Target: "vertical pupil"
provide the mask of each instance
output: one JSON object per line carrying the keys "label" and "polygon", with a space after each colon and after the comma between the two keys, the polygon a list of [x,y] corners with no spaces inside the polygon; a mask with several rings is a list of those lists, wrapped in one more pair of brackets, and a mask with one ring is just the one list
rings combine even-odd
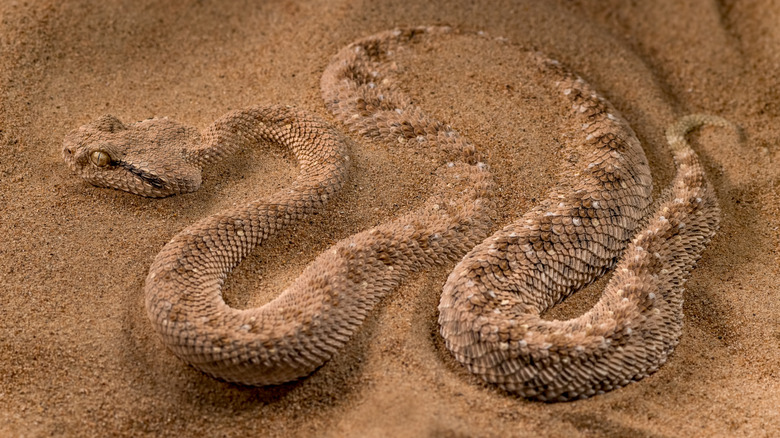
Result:
{"label": "vertical pupil", "polygon": [[109,160],[108,154],[102,151],[95,151],[97,152],[93,152],[92,156],[94,164],[98,166],[104,166],[108,164]]}

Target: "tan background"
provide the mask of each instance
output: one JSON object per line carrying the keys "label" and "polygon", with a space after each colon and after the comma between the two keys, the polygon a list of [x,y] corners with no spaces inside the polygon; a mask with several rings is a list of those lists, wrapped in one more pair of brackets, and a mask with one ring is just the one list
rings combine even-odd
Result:
{"label": "tan background", "polygon": [[[0,436],[669,436],[780,436],[780,319],[778,118],[780,111],[780,3],[771,0],[755,1],[387,1],[29,1],[1,0],[0,11]],[[319,96],[319,77],[333,54],[353,40],[391,27],[439,23],[505,37],[517,46],[457,37],[427,45],[404,59],[404,88],[428,111],[458,129],[487,151],[501,189],[498,221],[504,225],[534,204],[556,180],[560,136],[566,128],[559,102],[543,88],[527,82],[517,55],[522,48],[537,48],[566,63],[608,97],[634,127],[651,162],[658,193],[675,171],[663,135],[664,127],[684,113],[699,111],[723,115],[743,127],[743,140],[724,129],[709,128],[693,138],[721,200],[723,224],[687,285],[684,335],[669,362],[650,378],[596,398],[564,404],[529,403],[481,383],[450,358],[437,333],[437,296],[451,266],[418,274],[380,305],[342,354],[301,382],[270,388],[242,388],[215,381],[184,365],[164,349],[146,320],[141,285],[154,255],[180,228],[227,206],[281,189],[295,177],[295,167],[283,150],[263,148],[244,152],[204,174],[204,187],[197,193],[157,201],[88,186],[72,177],[60,158],[61,139],[70,130],[108,111],[126,121],[166,115],[202,128],[230,109],[258,103],[290,103],[329,117]],[[411,153],[355,139],[353,173],[346,188],[319,218],[285,233],[254,253],[230,279],[226,299],[238,307],[256,306],[271,299],[318,253],[336,241],[418,205],[430,184],[429,169]],[[579,314],[598,299],[599,287],[590,287],[555,311],[558,318]]]}

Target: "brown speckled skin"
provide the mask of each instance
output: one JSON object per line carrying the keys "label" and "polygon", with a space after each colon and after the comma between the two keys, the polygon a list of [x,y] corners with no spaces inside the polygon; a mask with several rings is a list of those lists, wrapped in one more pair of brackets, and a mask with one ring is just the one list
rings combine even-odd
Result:
{"label": "brown speckled skin", "polygon": [[[558,209],[534,209],[519,222],[506,227],[475,248],[454,269],[445,285],[439,308],[441,332],[449,349],[470,371],[510,392],[546,401],[560,401],[590,396],[622,386],[647,376],[664,363],[678,342],[682,327],[683,285],[704,248],[716,231],[719,220],[717,201],[696,155],[685,142],[683,136],[691,129],[704,123],[728,126],[721,118],[695,115],[684,118],[667,132],[678,169],[675,179],[649,222],[633,239],[620,260],[599,302],[582,316],[564,321],[541,319],[540,313],[584,285],[612,265],[619,251],[609,247],[614,238],[606,229],[618,218],[602,214],[603,209],[623,209],[605,201],[605,191],[600,194],[598,207],[591,205],[586,216],[582,214],[581,200],[564,200]],[[538,242],[550,243],[550,249],[535,247]],[[582,222],[582,226],[572,226],[575,218]]]}
{"label": "brown speckled skin", "polygon": [[[429,117],[394,85],[394,52],[431,36],[451,33],[448,28],[433,27],[383,32],[351,44],[336,55],[322,76],[321,86],[326,105],[342,123],[361,135],[378,138],[397,147],[415,148],[440,164],[435,193],[416,211],[339,242],[312,262],[295,282],[277,298],[261,308],[237,310],[225,306],[220,290],[226,276],[253,248],[278,229],[316,210],[343,184],[347,167],[346,148],[338,133],[314,116],[283,107],[257,108],[227,114],[204,133],[202,143],[194,131],[161,118],[126,127],[108,116],[69,134],[63,154],[73,169],[90,182],[155,197],[198,188],[200,173],[189,182],[175,182],[186,178],[158,176],[179,186],[159,188],[135,171],[122,176],[117,169],[97,168],[89,162],[89,153],[99,146],[150,174],[165,168],[178,168],[184,175],[253,141],[275,141],[293,149],[302,171],[291,189],[199,221],[175,236],[154,260],[145,285],[147,311],[154,326],[171,351],[198,369],[221,379],[255,385],[276,384],[305,376],[330,358],[348,339],[380,298],[392,290],[408,273],[429,265],[461,260],[445,284],[440,306],[441,333],[455,357],[483,379],[523,396],[552,401],[590,396],[644,377],[663,363],[675,345],[681,332],[683,283],[718,224],[718,206],[696,157],[682,136],[703,123],[728,124],[720,119],[705,116],[687,117],[668,131],[679,172],[655,215],[648,220],[652,183],[646,159],[634,132],[615,110],[586,83],[555,62],[531,52],[528,61],[538,66],[540,77],[555,84],[580,129],[567,144],[578,156],[541,204],[484,241],[490,230],[491,176],[476,147],[450,127]],[[612,268],[628,246],[600,302],[586,314],[569,321],[545,321],[538,314]],[[129,141],[135,139],[148,156],[157,156],[144,145],[161,142],[159,132],[173,133],[160,162],[142,156]]]}
{"label": "brown speckled skin", "polygon": [[[69,134],[62,154],[73,168],[93,184],[118,188],[148,196],[165,196],[177,190],[151,186],[147,179],[157,177],[167,181],[167,175],[154,176],[150,171],[171,166],[200,167],[257,141],[270,141],[289,147],[295,155],[301,171],[292,186],[264,199],[208,217],[178,233],[155,258],[145,283],[146,309],[151,322],[169,349],[194,367],[220,379],[254,385],[278,384],[305,376],[328,360],[350,337],[377,301],[411,272],[436,264],[456,261],[488,234],[489,174],[483,164],[462,162],[463,151],[437,155],[442,161],[433,195],[416,211],[339,242],[312,262],[295,282],[270,303],[257,309],[238,310],[227,307],[220,294],[226,276],[252,249],[278,230],[314,212],[341,187],[348,170],[347,146],[339,133],[316,116],[284,107],[256,107],[227,114],[204,131],[202,143],[187,129],[171,129],[172,122],[166,119],[152,119],[125,127],[108,115]],[[125,163],[98,168],[89,162],[89,154],[96,149],[107,150],[117,159],[128,160],[151,173],[143,180],[134,172],[121,173]],[[157,153],[152,144],[166,144],[166,149]],[[160,123],[160,129],[149,129],[148,125]],[[199,174],[189,187],[200,184]]]}

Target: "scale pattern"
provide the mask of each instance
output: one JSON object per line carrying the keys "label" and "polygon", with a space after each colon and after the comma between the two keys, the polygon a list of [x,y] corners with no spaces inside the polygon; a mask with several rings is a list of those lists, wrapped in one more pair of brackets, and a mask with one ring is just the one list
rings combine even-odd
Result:
{"label": "scale pattern", "polygon": [[[293,186],[270,197],[205,218],[176,235],[156,257],[145,283],[146,309],[154,327],[170,350],[197,369],[224,380],[254,385],[276,384],[304,377],[325,362],[345,344],[376,303],[410,273],[437,264],[459,261],[445,285],[439,308],[441,332],[449,349],[470,371],[519,395],[548,401],[590,396],[641,378],[659,367],[677,343],[681,329],[682,285],[718,224],[717,203],[695,155],[683,138],[688,131],[704,123],[729,124],[711,116],[690,116],[671,128],[668,134],[679,172],[654,217],[648,219],[652,185],[648,164],[638,139],[623,118],[583,80],[539,53],[527,53],[527,59],[559,94],[577,127],[567,145],[578,159],[568,164],[546,199],[520,219],[489,237],[492,187],[491,173],[473,144],[449,126],[428,116],[397,86],[395,54],[431,37],[452,33],[447,27],[425,27],[379,33],[351,44],[337,54],[322,75],[321,88],[327,108],[351,131],[395,147],[414,148],[421,156],[438,163],[436,187],[419,209],[343,240],[316,258],[293,284],[267,305],[247,310],[231,309],[222,300],[221,288],[227,275],[252,249],[280,229],[318,210],[344,184],[349,162],[346,143],[339,133],[317,117],[289,107],[255,107],[228,113],[200,135],[194,129],[166,119],[152,119],[127,126],[108,115],[69,134],[62,154],[71,167],[90,183],[149,196],[162,196],[195,190],[200,186],[200,169],[245,146],[269,141],[292,149],[301,171]],[[616,265],[616,272],[598,304],[584,316],[567,321],[545,321],[538,315]]]}
{"label": "scale pattern", "polygon": [[[200,185],[200,168],[221,159],[241,147],[266,141],[291,149],[301,170],[292,187],[263,199],[203,219],[177,234],[155,258],[145,282],[145,302],[149,319],[167,347],[180,358],[201,371],[224,380],[252,385],[278,384],[306,376],[336,353],[349,338],[380,298],[394,289],[409,273],[437,264],[455,262],[489,233],[489,175],[485,165],[475,162],[468,164],[461,159],[473,155],[457,148],[468,144],[456,140],[449,154],[438,154],[443,163],[436,171],[437,180],[432,195],[418,209],[384,224],[342,240],[314,260],[293,284],[271,302],[258,308],[240,310],[227,307],[220,292],[227,275],[257,246],[277,231],[319,210],[341,187],[347,175],[349,159],[344,138],[322,120],[302,111],[284,107],[256,107],[228,113],[204,131],[201,139],[192,129],[166,119],[152,119],[126,126],[109,115],[74,131],[66,138],[63,156],[72,167],[94,185],[113,187],[148,196],[163,196]],[[150,182],[170,179],[166,168],[195,168],[198,174],[189,182],[158,186]],[[101,167],[89,160],[97,152],[110,155],[111,162]],[[159,152],[154,145],[167,144],[170,150]],[[418,121],[426,126],[436,123],[424,118]]]}
{"label": "scale pattern", "polygon": [[[571,292],[583,286],[611,264],[611,260],[598,254],[616,254],[604,243],[612,240],[601,220],[581,234],[573,221],[585,223],[587,216],[575,213],[577,207],[550,212],[531,212],[521,221],[505,228],[475,248],[454,269],[445,285],[439,308],[441,331],[448,348],[471,372],[511,392],[545,401],[561,401],[603,393],[647,376],[664,363],[678,342],[682,327],[683,284],[718,227],[719,211],[716,198],[696,155],[683,139],[686,132],[703,124],[730,126],[725,120],[712,116],[694,115],[684,118],[668,130],[667,137],[673,151],[678,173],[649,222],[633,239],[620,260],[611,279],[597,304],[582,316],[565,321],[542,319],[539,314]],[[549,250],[538,246],[550,242]]]}

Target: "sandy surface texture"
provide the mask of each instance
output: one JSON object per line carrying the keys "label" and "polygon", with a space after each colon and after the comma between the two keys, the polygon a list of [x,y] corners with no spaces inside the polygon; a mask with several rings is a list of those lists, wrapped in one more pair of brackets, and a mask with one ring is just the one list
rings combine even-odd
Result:
{"label": "sandy surface texture", "polygon": [[[780,436],[780,155],[780,3],[773,0],[545,1],[295,1],[1,0],[0,5],[0,399],[0,437],[57,436],[485,436],[669,436]],[[605,95],[633,126],[650,160],[657,195],[675,172],[663,131],[683,113],[703,112],[721,115],[741,126],[741,136],[720,128],[706,128],[691,138],[721,199],[722,226],[687,283],[684,334],[670,361],[651,377],[604,395],[571,403],[547,404],[517,398],[479,381],[453,360],[438,334],[436,304],[451,265],[418,273],[380,303],[342,353],[300,382],[265,388],[241,387],[216,381],[185,365],[165,349],[145,317],[142,286],[153,257],[174,234],[201,217],[288,186],[297,173],[290,155],[273,146],[246,150],[205,172],[201,191],[158,201],[89,186],[72,175],[60,158],[65,133],[107,112],[127,121],[166,115],[201,129],[229,110],[256,104],[292,104],[331,119],[320,96],[319,79],[332,56],[351,41],[392,27],[440,24],[505,38],[507,42],[461,36],[427,44],[403,56],[402,88],[425,110],[459,130],[486,152],[500,191],[496,225],[505,225],[534,205],[558,179],[561,138],[568,128],[561,101],[530,79],[520,53],[535,48],[563,62]],[[230,305],[245,308],[267,303],[298,275],[308,262],[335,242],[420,205],[433,183],[430,163],[420,162],[412,152],[352,136],[353,169],[346,187],[317,219],[287,230],[253,253],[230,277],[225,296]],[[553,315],[559,319],[581,314],[597,301],[603,280],[569,299]]]}

